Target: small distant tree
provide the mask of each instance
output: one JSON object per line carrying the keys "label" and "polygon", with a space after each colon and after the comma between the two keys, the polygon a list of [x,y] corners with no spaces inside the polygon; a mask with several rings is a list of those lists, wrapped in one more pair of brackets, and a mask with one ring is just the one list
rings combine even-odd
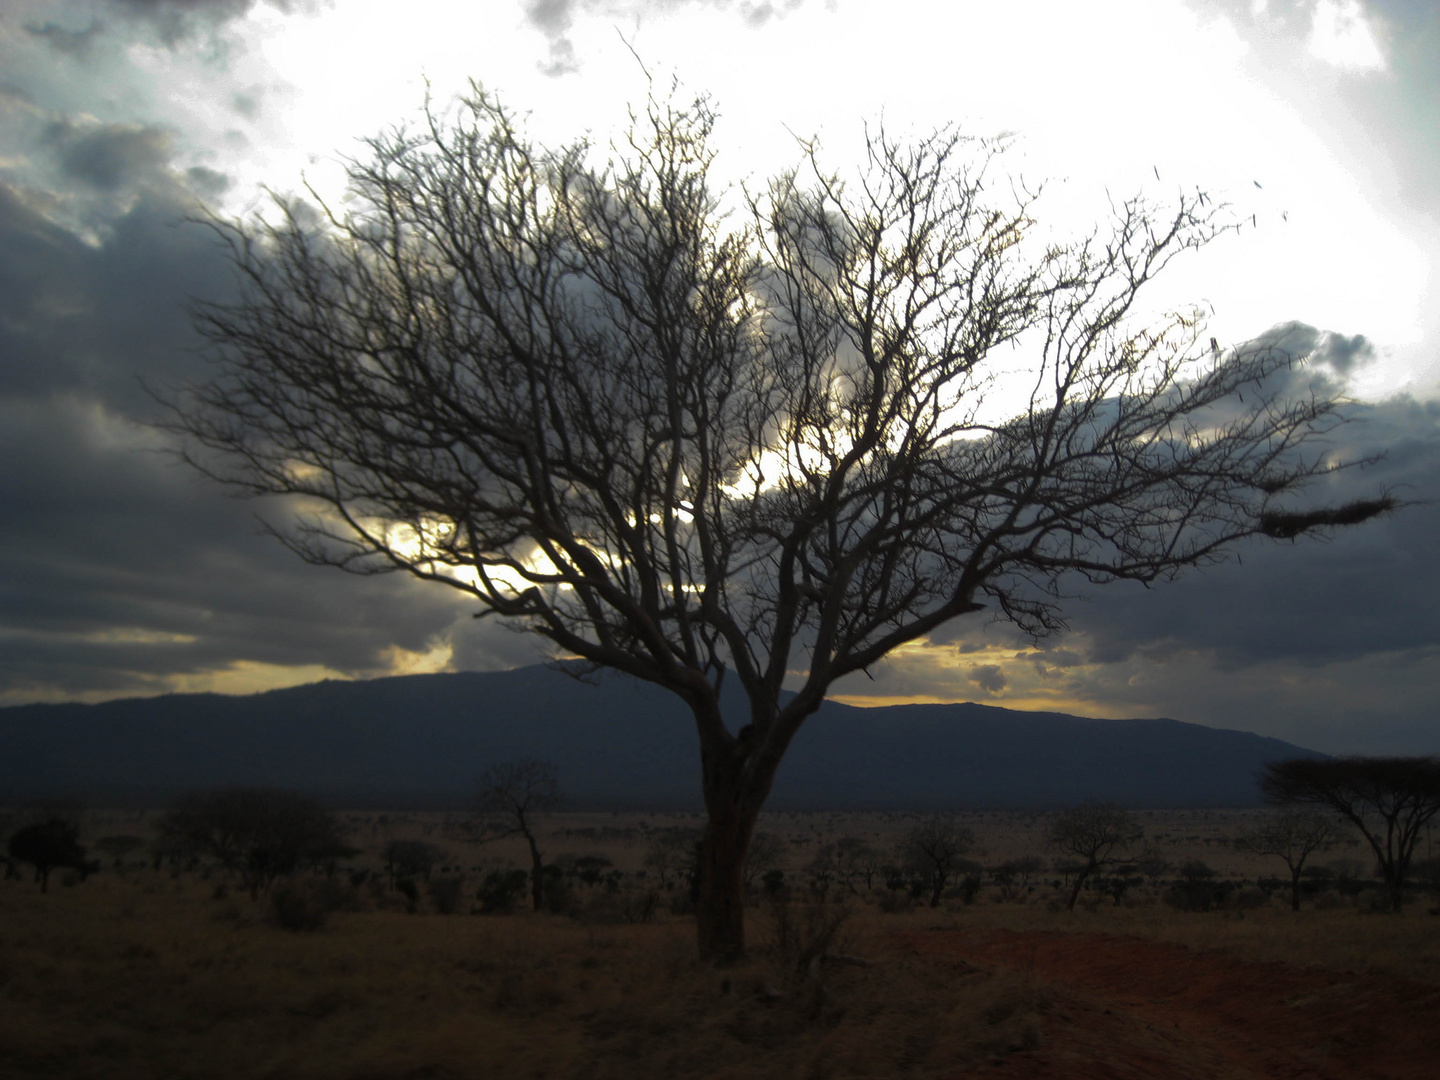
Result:
{"label": "small distant tree", "polygon": [[1161,879],[1172,869],[1172,865],[1162,852],[1153,848],[1146,848],[1134,862],[1136,871],[1146,878],[1152,888],[1156,887]]}
{"label": "small distant tree", "polygon": [[744,870],[744,880],[747,891],[754,886],[754,882],[769,872],[779,868],[779,864],[783,859],[787,849],[783,839],[771,833],[762,832],[754,834],[747,852]]}
{"label": "small distant tree", "polygon": [[344,840],[341,823],[316,800],[295,792],[270,788],[237,786],[188,794],[177,800],[160,820],[157,850],[213,858],[238,875],[244,887],[256,901],[278,878],[321,865],[354,853]]}
{"label": "small distant tree", "polygon": [[382,853],[386,863],[386,870],[392,881],[402,877],[412,878],[421,877],[428,882],[433,868],[445,860],[446,854],[444,850],[428,842],[413,840],[393,840],[386,845]]}
{"label": "small distant tree", "polygon": [[48,892],[48,877],[51,870],[61,867],[75,868],[83,875],[90,870],[84,859],[85,849],[78,842],[78,825],[57,816],[19,829],[10,837],[7,850],[11,859],[32,864],[35,869],[35,878],[41,885],[41,893]]}
{"label": "small distant tree", "polygon": [[857,837],[842,837],[836,844],[837,879],[853,892],[860,892],[856,884],[862,881],[866,892],[872,891],[878,878],[882,877],[886,860],[883,853]]}
{"label": "small distant tree", "polygon": [[1058,815],[1051,828],[1048,842],[1065,854],[1079,860],[1066,907],[1072,911],[1085,882],[1101,867],[1115,861],[1121,851],[1142,837],[1143,830],[1128,812],[1112,804],[1088,803],[1065,811]]}
{"label": "small distant tree", "polygon": [[964,857],[974,848],[975,840],[973,832],[942,820],[935,820],[912,830],[902,842],[900,853],[905,868],[921,882],[929,893],[929,906],[936,908],[945,889],[974,865]]}
{"label": "small distant tree", "polygon": [[1300,911],[1300,882],[1306,861],[1311,854],[1333,848],[1345,839],[1332,815],[1313,811],[1284,811],[1257,829],[1235,836],[1231,843],[1236,849],[1263,856],[1283,858],[1291,874],[1292,911]]}
{"label": "small distant tree", "polygon": [[654,838],[644,860],[645,867],[656,872],[661,888],[667,888],[677,880],[693,884],[698,868],[698,850],[702,835],[701,830],[688,828],[671,828],[659,832]]}
{"label": "small distant tree", "polygon": [[1374,854],[1393,910],[1401,910],[1403,889],[1417,841],[1425,827],[1440,811],[1440,761],[1433,757],[1353,757],[1333,760],[1293,759],[1265,765],[1258,781],[1263,796],[1272,804],[1320,807],[1335,812],[1359,830]]}
{"label": "small distant tree", "polygon": [[522,757],[514,761],[491,765],[482,772],[477,782],[476,808],[498,820],[500,836],[523,836],[529,847],[532,865],[530,877],[533,910],[541,911],[545,892],[543,856],[538,845],[534,824],[536,816],[559,805],[562,797],[558,781],[558,767],[554,762]]}
{"label": "small distant tree", "polygon": [[821,848],[810,865],[809,872],[812,878],[832,881],[846,891],[857,896],[873,889],[876,879],[883,876],[886,860],[885,855],[858,837],[846,836]]}
{"label": "small distant tree", "polygon": [[1025,894],[1029,887],[1031,879],[1044,868],[1044,861],[1037,856],[1032,855],[1006,860],[994,868],[991,872],[992,878],[1001,891],[1002,897],[1006,900],[1013,900]]}
{"label": "small distant tree", "polygon": [[95,847],[110,858],[115,868],[123,873],[125,857],[144,849],[145,843],[143,837],[127,834],[106,835],[95,841]]}

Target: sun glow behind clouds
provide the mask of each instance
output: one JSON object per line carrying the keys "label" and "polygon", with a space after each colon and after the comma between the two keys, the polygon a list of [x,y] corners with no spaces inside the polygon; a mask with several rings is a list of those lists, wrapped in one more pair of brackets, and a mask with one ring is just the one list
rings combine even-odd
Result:
{"label": "sun glow behind clouds", "polygon": [[1315,9],[1308,49],[1311,55],[1337,67],[1360,71],[1378,72],[1387,69],[1385,57],[1362,7],[1356,0],[1319,0]]}

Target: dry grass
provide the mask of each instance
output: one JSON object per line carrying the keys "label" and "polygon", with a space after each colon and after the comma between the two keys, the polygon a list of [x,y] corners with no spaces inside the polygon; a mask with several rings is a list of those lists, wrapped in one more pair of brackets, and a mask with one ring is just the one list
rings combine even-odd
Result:
{"label": "dry grass", "polygon": [[[1121,907],[1105,899],[1073,914],[1055,908],[1053,886],[1043,882],[1025,903],[996,903],[991,888],[974,904],[885,916],[875,906],[858,906],[830,950],[871,960],[871,966],[825,963],[810,973],[798,962],[815,927],[794,910],[784,948],[775,946],[776,921],[762,908],[752,914],[753,957],[745,966],[719,972],[694,961],[693,922],[665,915],[650,925],[591,925],[555,916],[408,915],[394,894],[367,900],[368,910],[337,913],[316,933],[283,932],[244,896],[215,897],[213,881],[132,871],[127,880],[108,870],[76,888],[53,883],[46,897],[28,880],[0,882],[0,1078],[204,1077],[208,1078],[573,1077],[939,1077],[1038,1044],[1049,993],[1021,975],[988,971],[918,953],[905,943],[907,931],[1012,929],[1139,936],[1260,961],[1399,976],[1440,985],[1440,923],[1417,901],[1402,916],[1362,914],[1352,907],[1291,913],[1278,899],[1251,911],[1180,913],[1133,889]],[[913,824],[914,815],[776,815],[764,824],[788,843],[787,872],[799,875],[817,847],[844,834],[885,845]],[[1147,832],[1173,862],[1201,855],[1228,874],[1252,875],[1266,867],[1235,864],[1219,839],[1243,820],[1243,811],[1147,814]],[[644,816],[556,815],[547,851],[602,852],[632,875],[649,844]],[[440,817],[368,815],[355,824],[362,865],[374,865],[384,840],[410,834],[444,843],[476,887],[479,867],[510,862],[499,846],[474,847],[446,833]],[[1030,815],[974,814],[986,862],[1035,851],[1045,821]],[[89,832],[144,832],[143,820],[94,821]],[[649,815],[650,830],[688,823],[682,815]]]}
{"label": "dry grass", "polygon": [[[937,1076],[1038,1042],[1043,995],[1024,981],[908,954],[892,942],[878,919],[860,919],[845,947],[864,954],[874,965],[824,964],[815,975],[798,972],[790,957],[761,946],[744,967],[718,971],[695,962],[692,924],[682,921],[649,925],[588,927],[552,916],[450,917],[379,911],[339,914],[319,933],[289,934],[268,923],[248,900],[215,900],[204,882],[145,876],[124,881],[109,875],[41,897],[26,881],[0,887],[0,1077],[172,1077],[675,1077]],[[767,932],[758,913],[755,937],[763,943]]]}

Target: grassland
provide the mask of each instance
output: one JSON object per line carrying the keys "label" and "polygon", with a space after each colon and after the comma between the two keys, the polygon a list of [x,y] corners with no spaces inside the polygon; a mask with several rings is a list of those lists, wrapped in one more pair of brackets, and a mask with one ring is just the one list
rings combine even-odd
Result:
{"label": "grassland", "polygon": [[[1351,904],[1293,914],[1280,902],[1209,912],[1176,912],[1144,888],[1064,912],[1047,880],[1020,902],[1003,902],[989,885],[973,901],[885,914],[875,902],[851,897],[828,963],[799,964],[808,909],[798,889],[786,911],[799,933],[779,941],[775,905],[759,898],[751,914],[752,957],[741,967],[718,971],[695,962],[692,921],[661,903],[652,921],[625,923],[625,905],[578,887],[571,914],[440,915],[423,898],[416,913],[375,874],[314,932],[294,933],[274,925],[271,904],[236,893],[217,873],[105,869],[80,885],[55,880],[46,896],[28,879],[0,882],[0,1077],[324,1077],[941,1077],[1035,1061],[1051,1038],[1059,991],[1031,971],[924,948],[926,940],[986,941],[1006,933],[1168,942],[1237,960],[1440,987],[1440,922],[1418,901],[1400,915],[1366,914]],[[692,822],[682,816],[557,815],[547,823],[546,851],[554,856],[600,853],[628,877],[620,895],[639,889],[648,835]],[[376,869],[382,844],[395,836],[426,837],[447,848],[470,891],[481,873],[519,859],[501,845],[474,845],[444,816],[350,814],[360,867]],[[763,827],[784,838],[787,873],[797,879],[814,848],[841,834],[884,844],[914,822],[904,816],[792,815],[769,818]],[[1216,841],[1244,820],[1241,813],[1196,812],[1147,817],[1147,834],[1177,861],[1202,853],[1228,876],[1258,869]],[[1034,850],[1044,821],[1022,815],[973,816],[986,864]],[[147,818],[91,815],[86,836],[144,829]]]}

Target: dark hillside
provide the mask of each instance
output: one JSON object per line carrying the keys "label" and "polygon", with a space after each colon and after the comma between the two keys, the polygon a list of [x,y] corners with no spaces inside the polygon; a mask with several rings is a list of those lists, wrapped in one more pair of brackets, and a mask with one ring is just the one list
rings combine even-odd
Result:
{"label": "dark hillside", "polygon": [[[152,804],[184,789],[230,783],[267,784],[300,789],[349,805],[460,806],[479,770],[488,762],[527,755],[558,760],[563,784],[574,805],[657,808],[699,808],[698,749],[687,711],[670,694],[614,675],[586,684],[548,667],[531,667],[508,672],[443,674],[315,684],[249,696],[179,695],[87,705],[32,705],[0,709],[0,798],[80,797],[94,803]],[[1168,720],[1097,720],[968,704],[855,708],[829,702],[802,730],[781,769],[770,805],[777,808],[905,808],[1046,806],[1095,797],[1151,807],[1245,805],[1256,801],[1253,774],[1263,761],[1312,753],[1277,740]]]}

